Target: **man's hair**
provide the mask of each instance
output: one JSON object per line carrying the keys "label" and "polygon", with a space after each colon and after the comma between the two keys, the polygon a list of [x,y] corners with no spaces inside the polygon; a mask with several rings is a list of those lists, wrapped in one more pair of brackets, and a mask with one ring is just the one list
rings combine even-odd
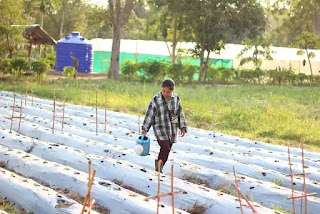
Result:
{"label": "man's hair", "polygon": [[163,87],[167,87],[171,90],[173,90],[175,86],[175,83],[172,79],[168,78],[169,79],[165,79],[162,83],[161,86]]}

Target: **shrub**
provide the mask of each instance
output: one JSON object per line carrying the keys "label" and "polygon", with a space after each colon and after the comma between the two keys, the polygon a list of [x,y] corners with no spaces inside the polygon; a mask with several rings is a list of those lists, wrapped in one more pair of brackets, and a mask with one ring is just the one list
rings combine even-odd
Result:
{"label": "shrub", "polygon": [[17,71],[19,76],[20,76],[24,73],[28,71],[30,67],[30,65],[27,59],[26,58],[18,57],[16,58],[14,58],[10,61],[13,71],[14,74],[15,76]]}
{"label": "shrub", "polygon": [[38,60],[40,61],[35,61],[31,62],[31,66],[33,70],[37,75],[38,80],[39,80],[45,77],[46,76],[46,72],[48,68],[48,67],[47,63],[42,60]]}
{"label": "shrub", "polygon": [[11,74],[13,73],[13,69],[11,63],[11,59],[3,59],[0,64],[0,71],[5,74]]}
{"label": "shrub", "polygon": [[192,64],[188,62],[184,64],[183,65],[183,75],[187,80],[192,81],[193,79],[193,77],[197,70],[197,66],[192,65]]}
{"label": "shrub", "polygon": [[207,78],[208,80],[212,80],[217,81],[221,79],[221,72],[218,68],[214,66],[210,66],[208,69],[208,73]]}
{"label": "shrub", "polygon": [[146,62],[142,62],[138,64],[138,68],[142,71],[142,75],[146,78],[152,80],[163,79],[165,76],[167,72],[167,68],[169,63],[165,61],[162,61],[150,60]]}
{"label": "shrub", "polygon": [[56,56],[54,52],[52,53],[50,53],[45,56],[44,60],[45,60],[47,65],[48,65],[50,69],[54,69],[55,65]]}
{"label": "shrub", "polygon": [[220,70],[220,74],[221,80],[226,82],[230,82],[232,81],[234,76],[235,76],[235,71],[232,69],[220,67],[219,70]]}
{"label": "shrub", "polygon": [[183,69],[184,69],[182,64],[180,63],[178,64],[173,64],[169,65],[168,70],[168,76],[173,79],[177,82],[181,82],[184,78],[183,73]]}
{"label": "shrub", "polygon": [[76,74],[76,71],[74,67],[72,66],[66,66],[63,68],[63,72],[67,77],[71,77],[75,78]]}
{"label": "shrub", "polygon": [[125,60],[121,66],[121,69],[122,75],[126,75],[132,77],[132,76],[136,76],[138,73],[138,66],[135,61],[131,60]]}

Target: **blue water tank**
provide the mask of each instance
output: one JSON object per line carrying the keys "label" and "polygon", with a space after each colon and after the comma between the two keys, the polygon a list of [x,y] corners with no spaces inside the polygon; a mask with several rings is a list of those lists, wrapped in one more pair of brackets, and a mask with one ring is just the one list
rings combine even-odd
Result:
{"label": "blue water tank", "polygon": [[59,71],[63,71],[64,66],[74,66],[73,61],[70,55],[70,51],[72,54],[72,56],[78,59],[78,72],[84,73],[88,73],[92,71],[92,64],[93,56],[92,45],[88,40],[81,36],[79,32],[72,32],[72,34],[62,39],[57,42],[56,51],[56,70]]}

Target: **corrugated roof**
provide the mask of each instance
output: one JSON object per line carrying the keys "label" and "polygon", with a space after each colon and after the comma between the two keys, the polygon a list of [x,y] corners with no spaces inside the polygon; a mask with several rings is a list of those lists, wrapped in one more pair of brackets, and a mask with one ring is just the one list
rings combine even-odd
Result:
{"label": "corrugated roof", "polygon": [[29,40],[30,43],[35,44],[43,44],[56,45],[57,42],[43,29],[37,24],[33,25],[25,26],[25,31],[23,34],[24,37]]}

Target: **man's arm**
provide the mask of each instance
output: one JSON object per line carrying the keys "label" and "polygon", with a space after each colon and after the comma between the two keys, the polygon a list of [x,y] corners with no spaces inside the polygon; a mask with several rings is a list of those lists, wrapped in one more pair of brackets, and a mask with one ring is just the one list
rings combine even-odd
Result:
{"label": "man's arm", "polygon": [[178,120],[178,126],[181,131],[181,136],[183,137],[187,131],[187,124],[185,118],[184,112],[182,106],[180,98],[178,96],[178,107],[179,111]]}
{"label": "man's arm", "polygon": [[149,130],[152,124],[154,124],[155,112],[154,106],[152,102],[153,101],[151,101],[148,107],[145,118],[143,123],[142,130],[142,134],[145,135]]}

